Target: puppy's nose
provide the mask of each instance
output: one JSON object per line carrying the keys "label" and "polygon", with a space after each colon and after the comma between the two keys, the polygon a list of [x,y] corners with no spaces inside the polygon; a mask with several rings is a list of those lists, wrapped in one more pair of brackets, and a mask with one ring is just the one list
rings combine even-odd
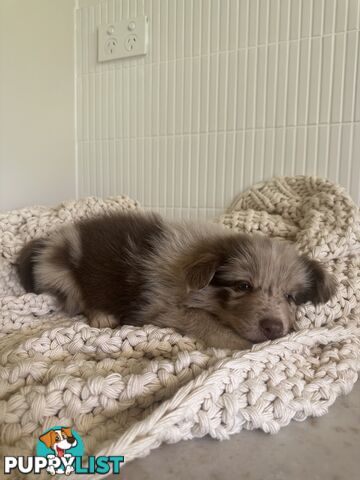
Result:
{"label": "puppy's nose", "polygon": [[266,338],[272,340],[282,336],[284,334],[284,330],[282,322],[280,320],[269,318],[265,318],[260,321],[260,327],[264,334],[265,334]]}

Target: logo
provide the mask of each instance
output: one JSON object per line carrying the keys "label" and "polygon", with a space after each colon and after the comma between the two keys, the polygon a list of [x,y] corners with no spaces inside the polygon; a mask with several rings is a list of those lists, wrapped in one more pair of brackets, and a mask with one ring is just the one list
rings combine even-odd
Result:
{"label": "logo", "polygon": [[59,426],[55,426],[42,433],[39,438],[36,447],[36,456],[25,457],[21,456],[17,457],[7,456],[4,457],[4,474],[11,474],[16,470],[21,473],[26,474],[32,473],[38,474],[45,470],[51,475],[62,474],[67,476],[72,473],[81,474],[95,474],[120,473],[120,467],[124,460],[124,456],[91,456],[87,457],[87,464],[83,463],[84,449],[83,442],[79,434],[74,430],[68,427]]}

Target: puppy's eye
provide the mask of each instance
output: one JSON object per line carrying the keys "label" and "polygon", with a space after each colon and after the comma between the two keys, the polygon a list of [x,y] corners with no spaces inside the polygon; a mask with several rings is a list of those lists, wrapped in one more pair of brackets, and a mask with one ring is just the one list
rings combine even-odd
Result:
{"label": "puppy's eye", "polygon": [[57,441],[61,441],[60,440],[59,436],[56,436],[55,440]]}
{"label": "puppy's eye", "polygon": [[249,292],[252,290],[252,285],[250,283],[246,282],[241,282],[236,285],[236,289],[240,291]]}
{"label": "puppy's eye", "polygon": [[288,293],[286,293],[285,296],[286,300],[290,303],[295,303],[295,299],[293,295]]}

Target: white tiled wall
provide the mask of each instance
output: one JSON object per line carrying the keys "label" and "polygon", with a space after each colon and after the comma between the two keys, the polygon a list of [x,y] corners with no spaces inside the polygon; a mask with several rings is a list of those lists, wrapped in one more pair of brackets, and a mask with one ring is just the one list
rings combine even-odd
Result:
{"label": "white tiled wall", "polygon": [[[138,199],[144,206],[156,209],[170,216],[201,217],[214,215],[227,206],[234,195],[255,182],[277,175],[310,174],[328,177],[346,186],[356,201],[360,201],[360,113],[359,28],[360,0],[80,0],[76,16],[77,40],[77,71],[78,167],[79,195],[107,195],[126,193]],[[99,24],[145,13],[150,19],[150,52],[145,58],[99,64],[96,60],[96,29]]]}

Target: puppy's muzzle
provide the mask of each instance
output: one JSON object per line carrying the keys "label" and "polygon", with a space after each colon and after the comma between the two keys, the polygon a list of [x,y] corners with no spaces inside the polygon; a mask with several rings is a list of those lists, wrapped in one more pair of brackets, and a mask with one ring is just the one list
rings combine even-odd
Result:
{"label": "puppy's muzzle", "polygon": [[272,340],[273,340],[282,336],[286,333],[284,327],[283,323],[280,320],[272,318],[265,318],[260,321],[259,325],[261,330],[267,339]]}

